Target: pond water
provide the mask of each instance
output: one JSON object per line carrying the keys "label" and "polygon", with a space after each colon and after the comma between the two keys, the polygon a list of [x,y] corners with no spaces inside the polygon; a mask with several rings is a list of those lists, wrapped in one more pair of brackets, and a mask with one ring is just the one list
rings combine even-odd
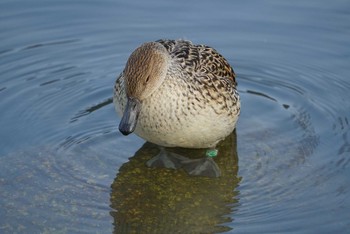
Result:
{"label": "pond water", "polygon": [[[218,233],[346,233],[350,228],[350,80],[349,76],[350,54],[350,3],[346,1],[197,1],[74,1],[13,0],[0,2],[0,72],[0,233]],[[119,120],[111,103],[113,84],[133,49],[142,43],[161,38],[183,38],[212,46],[227,58],[237,74],[238,88],[241,96],[242,110],[236,131],[219,145],[219,156],[215,158],[222,174],[220,178],[190,177],[183,170],[152,169],[145,167],[145,162],[159,151],[157,147],[133,135],[124,138],[117,130]],[[202,150],[174,149],[190,157],[198,157]]]}

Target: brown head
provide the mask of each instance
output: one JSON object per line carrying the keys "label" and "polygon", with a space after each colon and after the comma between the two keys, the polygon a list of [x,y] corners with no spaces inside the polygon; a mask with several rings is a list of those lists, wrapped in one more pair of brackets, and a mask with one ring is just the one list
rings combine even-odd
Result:
{"label": "brown head", "polygon": [[149,42],[142,45],[135,50],[130,56],[125,67],[124,71],[124,75],[126,87],[126,92],[128,97],[132,98],[136,98],[142,101],[150,95],[161,85],[165,78],[168,67],[169,55],[167,51],[164,46],[159,43],[155,42]]}
{"label": "brown head", "polygon": [[128,60],[123,73],[127,97],[127,103],[118,129],[125,135],[127,135],[134,131],[137,123],[138,117],[142,107],[142,101],[151,95],[154,91],[158,89],[165,79],[169,63],[170,56],[164,46],[156,42],[148,42],[137,48],[130,56]]}

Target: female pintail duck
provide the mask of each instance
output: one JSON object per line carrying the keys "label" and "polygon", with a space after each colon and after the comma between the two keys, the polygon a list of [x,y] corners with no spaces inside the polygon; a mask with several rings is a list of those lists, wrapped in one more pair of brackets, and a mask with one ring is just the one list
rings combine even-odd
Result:
{"label": "female pintail duck", "polygon": [[122,117],[119,127],[120,132],[125,135],[135,132],[139,136],[150,142],[167,147],[202,148],[214,149],[216,145],[234,130],[240,111],[240,101],[236,86],[235,73],[225,58],[214,49],[205,45],[195,45],[185,40],[160,40],[144,43],[131,54],[123,71],[115,82],[113,102],[117,111]]}

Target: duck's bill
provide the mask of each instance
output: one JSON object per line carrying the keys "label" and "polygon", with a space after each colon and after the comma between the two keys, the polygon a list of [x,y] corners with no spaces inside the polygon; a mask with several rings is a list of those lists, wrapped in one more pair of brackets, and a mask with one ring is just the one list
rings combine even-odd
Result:
{"label": "duck's bill", "polygon": [[119,125],[119,130],[123,135],[127,135],[131,133],[135,130],[137,124],[138,118],[141,108],[141,103],[138,99],[134,98],[128,98],[127,104],[124,111],[121,121]]}

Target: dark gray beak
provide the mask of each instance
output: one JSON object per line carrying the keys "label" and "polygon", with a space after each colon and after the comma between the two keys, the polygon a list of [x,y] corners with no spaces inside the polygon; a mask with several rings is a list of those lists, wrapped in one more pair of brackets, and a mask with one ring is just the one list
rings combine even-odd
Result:
{"label": "dark gray beak", "polygon": [[137,124],[138,118],[141,108],[141,103],[138,99],[134,98],[128,98],[126,107],[125,108],[122,118],[119,125],[119,130],[123,135],[127,135],[131,133],[135,130]]}

